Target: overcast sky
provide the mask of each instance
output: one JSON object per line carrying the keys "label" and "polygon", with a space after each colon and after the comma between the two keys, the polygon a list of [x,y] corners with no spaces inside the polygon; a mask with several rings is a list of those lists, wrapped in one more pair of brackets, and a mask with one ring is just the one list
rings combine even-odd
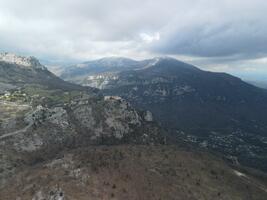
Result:
{"label": "overcast sky", "polygon": [[5,51],[28,55],[33,55],[41,59],[65,61],[82,61],[107,56],[121,56],[139,59],[164,55],[173,56],[200,66],[219,71],[229,71],[234,70],[248,72],[267,72],[267,0],[261,0],[104,0],[0,0],[0,51]]}

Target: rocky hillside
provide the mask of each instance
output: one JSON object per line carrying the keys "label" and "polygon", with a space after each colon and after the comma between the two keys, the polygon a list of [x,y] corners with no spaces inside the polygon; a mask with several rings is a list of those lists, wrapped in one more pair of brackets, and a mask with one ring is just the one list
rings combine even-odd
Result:
{"label": "rocky hillside", "polygon": [[61,78],[62,78],[71,82],[79,83],[80,84],[84,84],[84,81],[87,79],[90,80],[90,78],[88,79],[88,75],[109,74],[119,72],[122,70],[127,70],[143,68],[143,66],[144,66],[150,63],[150,61],[148,60],[141,61],[141,62],[126,58],[118,57],[108,57],[97,60],[90,61],[75,65],[69,66],[64,67],[64,70],[59,74]]}
{"label": "rocky hillside", "polygon": [[0,98],[0,151],[1,155],[0,168],[0,185],[4,183],[11,175],[15,173],[17,168],[24,159],[25,155],[29,155],[39,152],[45,152],[49,155],[53,155],[63,148],[74,148],[91,145],[102,144],[159,144],[164,143],[165,139],[160,128],[154,121],[147,117],[147,113],[137,111],[131,107],[131,105],[122,99],[115,97],[104,97],[98,94],[92,89],[68,83],[58,78],[43,67],[32,65],[25,65],[17,61],[12,64],[10,60],[7,62],[3,60],[0,64],[1,78],[0,80],[3,86]]}
{"label": "rocky hillside", "polygon": [[37,59],[33,57],[25,57],[19,56],[12,54],[6,53],[2,53],[0,56],[0,93],[4,93],[5,91],[13,88],[17,88],[25,86],[25,84],[32,84],[30,85],[37,84],[42,85],[48,88],[54,89],[69,90],[84,90],[84,87],[76,86],[78,85],[71,84],[62,80],[47,70],[46,66],[41,65]]}
{"label": "rocky hillside", "polygon": [[97,90],[68,83],[56,77],[41,65],[36,68],[35,64],[24,65],[24,61],[29,58],[22,58],[23,62],[9,58],[0,63],[0,69],[5,72],[5,76],[0,76],[2,89],[0,99],[0,199],[41,200],[96,199],[181,199],[185,200],[200,199],[238,199],[263,200],[267,198],[266,181],[266,175],[257,171],[231,166],[221,159],[187,146],[183,147],[175,147],[166,145],[166,138],[164,132],[154,120],[153,114],[148,111],[137,111],[128,102],[117,96],[101,96]]}
{"label": "rocky hillside", "polygon": [[12,53],[7,53],[8,52],[4,53],[0,53],[0,61],[5,62],[11,64],[15,64],[20,66],[21,67],[28,68],[32,68],[46,70],[46,68],[42,65],[40,63],[36,58],[32,57],[25,57],[17,55]]}
{"label": "rocky hillside", "polygon": [[133,65],[118,67],[115,71],[111,71],[104,66],[97,73],[90,71],[91,65],[85,66],[79,70],[83,70],[83,79],[75,73],[68,72],[70,76],[61,76],[67,79],[81,84],[98,88],[106,95],[115,95],[120,96],[130,102],[131,104],[140,109],[150,110],[153,114],[156,120],[160,121],[164,127],[170,129],[173,134],[183,140],[195,143],[201,146],[222,152],[228,157],[236,162],[266,170],[267,162],[266,152],[267,130],[267,91],[248,84],[240,79],[224,73],[215,73],[201,70],[193,66],[171,58],[157,58],[149,60],[138,61]]}
{"label": "rocky hillside", "polygon": [[[261,179],[255,177],[256,174],[252,174],[245,170],[230,168],[220,159],[205,153],[196,152],[170,146],[124,146],[99,146],[80,148],[75,150],[65,151],[49,159],[45,158],[44,154],[39,154],[39,162],[36,164],[23,169],[7,184],[0,189],[0,199],[42,200],[45,199],[61,200],[65,199],[86,200],[90,199],[95,200],[111,199],[124,200],[149,200],[160,199],[169,200],[173,199],[182,200],[246,200],[265,200],[267,196],[266,180],[264,180],[265,175],[257,174]],[[29,157],[28,162],[32,161],[37,158]],[[41,158],[46,161],[40,161]]]}

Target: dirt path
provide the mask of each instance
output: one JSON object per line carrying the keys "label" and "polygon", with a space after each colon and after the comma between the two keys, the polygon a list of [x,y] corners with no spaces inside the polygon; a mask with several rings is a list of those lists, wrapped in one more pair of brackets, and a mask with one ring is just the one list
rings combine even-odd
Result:
{"label": "dirt path", "polygon": [[9,137],[20,134],[24,133],[33,125],[31,124],[28,125],[22,129],[12,132],[8,133],[5,134],[0,136],[0,140],[2,140]]}
{"label": "dirt path", "polygon": [[[16,109],[16,112],[23,112],[33,108],[30,105],[26,104],[19,104],[15,102],[11,102],[0,100],[0,111],[8,113],[10,116],[10,113],[11,111],[7,109],[7,106],[11,108],[12,109]],[[21,129],[8,133],[1,135],[0,136],[0,140],[2,140],[9,137],[20,134],[25,133],[33,124],[32,122],[25,127]],[[2,105],[2,109],[1,111],[1,107]],[[15,112],[14,110],[13,112]]]}

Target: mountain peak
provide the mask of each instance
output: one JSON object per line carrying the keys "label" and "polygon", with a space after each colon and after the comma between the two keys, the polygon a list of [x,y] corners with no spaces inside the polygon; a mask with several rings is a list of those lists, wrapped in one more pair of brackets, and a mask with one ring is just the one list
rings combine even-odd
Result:
{"label": "mountain peak", "polygon": [[22,66],[27,67],[31,67],[44,70],[47,69],[42,65],[40,63],[36,58],[31,56],[27,57],[16,55],[17,54],[10,53],[4,52],[6,53],[0,53],[0,61],[1,61],[5,62]]}
{"label": "mountain peak", "polygon": [[113,61],[122,60],[132,60],[132,59],[124,57],[110,56],[108,57],[104,57],[98,60],[109,60]]}
{"label": "mountain peak", "polygon": [[170,57],[164,56],[161,56],[157,57],[153,57],[155,58],[144,60],[147,61],[147,65],[144,67],[143,66],[143,70],[144,68],[148,68],[154,66],[163,61],[168,60],[175,60],[175,59]]}
{"label": "mountain peak", "polygon": [[151,60],[159,60],[157,61],[166,60],[175,60],[177,59],[167,56],[157,56],[159,57],[155,57]]}
{"label": "mountain peak", "polygon": [[136,62],[137,61],[128,58],[122,57],[117,57],[113,56],[115,57],[105,57],[98,60],[99,63],[109,65],[113,65],[124,66],[126,64],[131,64]]}
{"label": "mountain peak", "polygon": [[181,61],[176,59],[176,58],[171,57],[167,56],[161,56],[159,57],[155,57],[149,60],[148,59],[148,64],[143,68],[147,68],[154,67],[164,69],[166,71],[167,69],[167,71],[171,69],[174,70],[184,69],[188,69],[193,70],[191,69],[197,70],[201,70],[196,67],[192,65]]}

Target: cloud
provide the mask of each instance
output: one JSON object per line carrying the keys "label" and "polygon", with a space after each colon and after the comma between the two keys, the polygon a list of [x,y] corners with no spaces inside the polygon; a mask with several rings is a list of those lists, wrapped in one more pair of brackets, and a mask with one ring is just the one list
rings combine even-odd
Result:
{"label": "cloud", "polygon": [[139,58],[164,54],[179,57],[185,57],[196,62],[201,61],[202,65],[213,63],[217,64],[236,63],[246,60],[260,59],[267,56],[267,23],[266,19],[267,1],[263,0],[221,0],[217,1],[211,0],[135,0],[112,0],[108,1],[94,0],[56,0],[52,1],[44,0],[0,0],[0,51],[10,51],[23,54],[34,55],[43,59],[74,60],[84,60],[98,57],[115,55]]}
{"label": "cloud", "polygon": [[147,43],[151,43],[151,42],[160,40],[160,35],[157,31],[156,33],[152,34],[153,35],[145,33],[140,33],[140,35],[141,39]]}
{"label": "cloud", "polygon": [[166,26],[162,30],[161,35],[161,39],[157,44],[153,44],[150,48],[155,51],[168,54],[177,54],[207,57],[231,57],[256,58],[266,56],[267,52],[267,46],[265,45],[267,41],[267,23],[265,18],[267,6],[267,2],[262,0],[250,1],[239,1],[241,0],[229,1],[225,0],[225,1],[204,1],[197,1],[202,2],[189,9],[189,14],[178,15]]}

